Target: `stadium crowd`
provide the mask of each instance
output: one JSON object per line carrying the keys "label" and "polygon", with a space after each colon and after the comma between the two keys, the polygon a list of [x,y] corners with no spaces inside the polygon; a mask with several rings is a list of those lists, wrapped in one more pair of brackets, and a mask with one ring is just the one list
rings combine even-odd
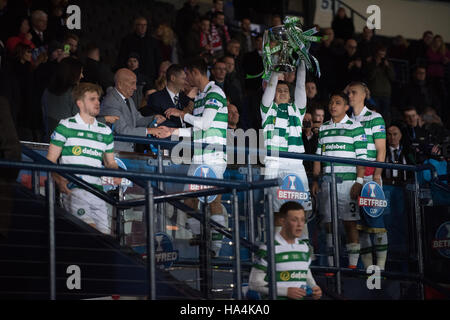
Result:
{"label": "stadium crowd", "polygon": [[[132,98],[136,110],[147,116],[158,112],[153,95],[167,87],[166,71],[173,64],[182,64],[197,56],[203,57],[209,68],[208,75],[226,94],[229,101],[239,118],[232,128],[261,129],[260,105],[264,88],[261,78],[247,79],[246,75],[257,75],[263,71],[262,34],[252,30],[252,21],[248,18],[241,19],[239,30],[232,28],[232,17],[224,7],[224,1],[212,0],[211,9],[201,16],[195,0],[189,1],[178,11],[175,26],[164,23],[153,26],[146,17],[136,17],[131,33],[123,39],[113,39],[121,42],[115,66],[102,63],[101,49],[94,43],[83,43],[79,36],[65,27],[67,0],[37,1],[14,1],[0,0],[0,64],[0,95],[8,100],[16,129],[21,140],[48,142],[50,134],[60,120],[77,113],[71,92],[79,82],[90,82],[100,85],[106,94],[114,84],[114,73],[121,68],[129,69],[136,75],[137,83]],[[421,163],[428,157],[441,155],[447,142],[449,122],[448,112],[449,98],[448,65],[450,54],[441,36],[425,31],[421,40],[410,43],[400,35],[392,39],[379,38],[367,26],[358,35],[345,10],[340,8],[330,27],[315,26],[324,37],[320,43],[314,43],[310,51],[319,60],[322,76],[318,79],[309,74],[307,81],[308,110],[303,126],[306,152],[313,153],[316,129],[329,117],[327,104],[331,93],[345,88],[350,82],[359,81],[366,83],[370,94],[366,105],[382,114],[388,127],[399,128],[406,163]],[[187,99],[193,100],[197,90],[186,85],[175,95],[185,108]],[[291,85],[291,97],[296,74],[284,74],[284,80]],[[282,16],[273,15],[270,26],[282,24]],[[411,74],[409,81],[400,80],[405,74]],[[408,66],[406,72],[399,67],[402,63]]]}

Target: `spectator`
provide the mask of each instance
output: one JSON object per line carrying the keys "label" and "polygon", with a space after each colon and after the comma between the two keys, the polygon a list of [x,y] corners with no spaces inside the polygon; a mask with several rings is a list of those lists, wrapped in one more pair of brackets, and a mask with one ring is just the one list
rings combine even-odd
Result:
{"label": "spectator", "polygon": [[332,28],[335,34],[336,39],[341,39],[339,40],[343,43],[348,39],[352,38],[355,30],[353,22],[351,18],[347,17],[346,11],[344,7],[340,7],[336,15],[333,20],[332,24]]}
{"label": "spectator", "polygon": [[234,37],[235,39],[239,41],[242,54],[245,54],[252,51],[252,42],[251,27],[251,23],[250,19],[246,18],[243,18],[241,22],[241,29]]}
{"label": "spectator", "polygon": [[234,131],[238,129],[238,124],[240,119],[240,115],[237,107],[234,105],[230,103],[228,105],[228,127],[229,131],[232,130],[233,135],[234,135]]}
{"label": "spectator", "polygon": [[[243,56],[241,53],[241,46],[238,40],[234,39],[231,39],[227,46],[226,55],[229,55],[233,57],[235,61],[235,69],[238,76],[242,79],[244,78],[243,69]],[[262,46],[262,37],[261,39],[261,48]]]}
{"label": "spectator", "polygon": [[[186,85],[186,74],[184,70],[180,65],[174,64],[169,67],[166,73],[167,83],[165,88],[149,96],[147,104],[141,111],[142,115],[146,116],[155,115],[159,115],[163,116],[168,109],[173,108],[186,111],[188,113],[192,113],[193,103],[189,97],[183,91]],[[180,118],[172,117],[162,124],[165,126],[177,128],[186,127],[185,123]]]}
{"label": "spectator", "polygon": [[[348,39],[345,43],[344,50],[345,48],[345,53],[341,58],[338,74],[341,75],[342,83],[346,84],[351,82],[363,80],[362,65],[362,61],[361,57],[357,53],[357,44],[356,40],[352,39]],[[345,85],[341,85],[340,90],[343,90]]]}
{"label": "spectator", "polygon": [[335,47],[334,38],[334,33],[333,29],[329,28],[324,28],[323,33],[324,37],[316,55],[320,65],[321,71],[323,75],[319,80],[319,86],[321,90],[321,98],[324,100],[328,99],[329,94],[334,91],[338,84],[336,62],[338,55]]}
{"label": "spectator", "polygon": [[[303,132],[302,137],[305,150],[305,154],[315,154],[317,146],[318,140],[318,135],[313,132],[312,127],[312,117],[311,113],[306,112],[304,117],[302,126]],[[304,166],[307,173],[312,173],[313,167],[313,162],[309,161],[304,161]]]}
{"label": "spectator", "polygon": [[37,10],[32,12],[31,19],[31,26],[32,24],[31,33],[32,36],[31,40],[37,48],[45,47],[49,42],[49,38],[47,32],[48,16],[45,12],[40,10]]}
{"label": "spectator", "polygon": [[435,88],[439,92],[440,98],[445,100],[447,95],[444,83],[444,79],[445,67],[448,63],[450,58],[450,53],[447,49],[442,37],[439,35],[435,35],[432,43],[426,54],[428,61],[427,75],[430,82]]}
{"label": "spectator", "polygon": [[[400,164],[415,165],[415,161],[414,156],[412,151],[406,143],[405,145],[403,138],[401,130],[398,124],[393,124],[388,127],[387,132],[387,143],[388,147],[386,157],[386,162],[389,163]],[[407,180],[413,178],[413,173],[406,171],[401,171],[389,169],[385,169],[382,176],[383,178],[383,184],[392,185],[404,185]]]}
{"label": "spectator", "polygon": [[[148,135],[153,135],[158,138],[166,138],[171,135],[167,128],[168,127],[150,128],[147,127],[156,119],[158,124],[163,122],[165,119],[159,116],[153,117],[143,117],[136,109],[134,102],[131,98],[136,90],[136,85],[137,79],[135,74],[131,71],[127,69],[119,69],[115,75],[115,88],[109,91],[102,102],[101,111],[101,115],[106,116],[115,116],[120,118],[116,122],[113,130],[114,134],[121,135],[128,135],[145,137]],[[125,142],[116,142],[116,150],[130,152],[134,152],[134,144]]]}
{"label": "spectator", "polygon": [[228,27],[225,24],[225,17],[223,13],[224,12],[215,12],[213,15],[211,29],[211,33],[213,37],[214,38],[212,39],[217,38],[219,39],[216,41],[220,40],[220,49],[217,48],[215,51],[215,55],[218,56],[223,55],[224,51],[231,39],[228,31]]}
{"label": "spectator", "polygon": [[166,82],[167,76],[166,78],[166,73],[168,69],[172,64],[170,61],[163,61],[160,66],[159,69],[158,77],[154,83],[154,85],[151,90],[147,91],[146,94],[146,98],[150,95],[165,88],[167,84]]}
{"label": "spectator", "polygon": [[414,71],[413,78],[412,80],[404,90],[404,92],[402,95],[402,99],[401,106],[414,106],[419,113],[422,113],[426,107],[433,106],[438,110],[441,110],[441,104],[438,93],[433,86],[427,83],[426,68],[422,66],[417,66]]}
{"label": "spectator", "polygon": [[80,39],[79,38],[76,34],[71,33],[67,33],[65,36],[63,44],[64,46],[66,45],[70,46],[70,56],[74,57],[78,57],[78,48]]}
{"label": "spectator", "polygon": [[438,115],[435,109],[431,107],[427,107],[421,115],[421,119],[423,123],[423,126],[426,131],[430,133],[430,137],[432,137],[434,144],[440,144],[444,143],[445,139],[450,136],[449,130],[445,128],[443,123],[441,119]]}
{"label": "spectator", "polygon": [[185,55],[185,61],[188,61],[199,55],[203,52],[207,50],[207,48],[203,48],[200,44],[201,43],[202,25],[203,25],[205,30],[209,30],[209,26],[205,24],[209,24],[209,20],[204,17],[201,21],[195,22],[191,29],[189,30],[188,34],[179,39],[184,39],[184,47],[183,51]]}
{"label": "spectator", "polygon": [[389,61],[386,56],[386,47],[383,45],[379,45],[375,51],[373,57],[368,60],[367,69],[366,71],[368,83],[368,87],[371,93],[371,98],[375,101],[378,113],[379,111],[387,122],[389,122],[391,115],[390,105],[392,90],[391,82],[395,80],[395,73],[391,63]]}
{"label": "spectator", "polygon": [[212,21],[215,14],[219,12],[222,13],[224,13],[224,1],[222,0],[213,0],[213,6],[205,15],[208,19]]}
{"label": "spectator", "polygon": [[404,138],[407,145],[414,145],[416,147],[422,146],[428,143],[428,132],[422,126],[420,123],[420,118],[415,108],[410,106],[403,109],[403,115],[406,125],[403,129],[402,134]]}
{"label": "spectator", "polygon": [[211,21],[205,17],[201,19],[200,30],[200,48],[204,49],[204,51],[209,52],[207,53],[213,54],[213,40],[211,32]]}
{"label": "spectator", "polygon": [[312,112],[310,111],[321,104],[320,101],[317,88],[317,85],[313,80],[309,79],[311,80],[307,80],[305,87],[307,98],[307,108],[308,112]]}
{"label": "spectator", "polygon": [[409,43],[403,36],[399,35],[394,38],[392,42],[392,46],[389,49],[389,55],[391,58],[404,60],[408,60],[408,51]]}
{"label": "spectator", "polygon": [[158,68],[162,60],[156,39],[151,36],[148,31],[148,22],[146,18],[142,17],[137,17],[134,22],[134,31],[123,39],[119,51],[118,66],[125,67],[130,53],[134,52],[138,53],[141,58],[141,70],[150,80],[152,83],[158,76]]}
{"label": "spectator", "polygon": [[282,19],[282,17],[280,15],[276,14],[272,16],[270,28],[271,27],[279,26],[283,24]]}
{"label": "spectator", "polygon": [[79,112],[72,96],[72,91],[79,83],[83,75],[83,67],[81,62],[77,59],[69,57],[62,60],[58,66],[55,73],[50,80],[49,86],[44,92],[42,98],[44,121],[44,126],[47,135],[45,140],[48,141],[50,135],[58,125],[61,120],[74,116]]}
{"label": "spectator", "polygon": [[[226,55],[220,60],[225,63],[227,73],[226,77],[226,81],[227,83],[231,83],[239,89],[241,97],[243,97],[243,87],[244,82],[243,78],[240,73],[239,75],[235,68],[235,59],[234,57],[230,55]],[[242,106],[238,105],[239,109]]]}
{"label": "spectator", "polygon": [[17,44],[22,43],[32,48],[34,50],[35,46],[31,40],[32,36],[30,32],[30,27],[28,18],[24,17],[18,20],[19,24],[17,29],[19,33],[15,36],[11,37],[7,40],[6,45],[9,54],[12,55],[17,45]]}
{"label": "spectator", "polygon": [[358,51],[360,55],[363,62],[364,63],[366,63],[367,59],[371,57],[376,47],[376,43],[375,43],[373,30],[368,28],[366,25],[363,29],[362,35],[360,40],[358,43]]}
{"label": "spectator", "polygon": [[[277,257],[286,255],[288,259],[277,259],[275,266],[276,272],[279,275],[284,273],[289,274],[290,281],[284,281],[283,277],[276,282],[276,293],[279,299],[287,299],[298,300],[303,299],[306,295],[306,291],[304,287],[309,286],[312,290],[312,297],[315,301],[321,298],[322,292],[319,286],[317,286],[310,270],[311,256],[311,252],[307,241],[300,238],[306,225],[306,214],[302,205],[296,202],[286,202],[280,209],[280,221],[282,225],[281,231],[275,233],[275,253]],[[267,277],[268,264],[267,259],[267,245],[261,245],[259,251],[258,258],[251,270],[249,282],[249,289],[259,292],[266,297],[269,292]],[[291,276],[295,273],[303,276],[295,278]],[[277,279],[281,278],[278,275]]]}
{"label": "spectator", "polygon": [[[177,12],[175,30],[178,37],[181,43],[182,51],[187,54],[190,52],[189,47],[191,38],[186,37],[186,32],[190,32],[194,27],[195,24],[200,21],[199,7],[197,4],[197,0],[190,0],[185,2],[184,6]],[[197,40],[196,44],[200,43]]]}
{"label": "spectator", "polygon": [[179,63],[178,42],[174,32],[167,23],[161,23],[158,27],[155,33],[155,37],[158,41],[162,59],[164,61],[171,61],[174,63]]}
{"label": "spectator", "polygon": [[137,78],[136,89],[132,97],[133,100],[138,110],[145,106],[146,102],[147,93],[151,88],[151,84],[148,78],[145,74],[140,71],[140,56],[136,53],[131,53],[128,59],[127,64],[127,69],[128,69],[134,72]]}
{"label": "spectator", "polygon": [[84,64],[83,72],[84,76],[84,82],[94,83],[101,86],[104,92],[106,92],[106,89],[114,85],[113,74],[108,66],[101,62],[100,51],[99,47],[93,43],[92,43],[87,46],[86,51],[86,58]]}
{"label": "spectator", "polygon": [[48,25],[48,31],[50,39],[59,41],[63,41],[65,34],[67,31],[66,22],[67,18],[66,9],[68,5],[68,0],[52,0],[49,10]]}
{"label": "spectator", "polygon": [[33,79],[34,75],[31,62],[32,62],[32,48],[25,44],[19,43],[16,47],[11,62],[7,67],[7,78],[16,94],[14,100],[10,100],[12,117],[15,122],[19,139],[26,141],[38,141],[38,138],[34,129],[36,121],[36,115],[32,107],[33,103],[32,99],[33,97],[34,83]]}
{"label": "spectator", "polygon": [[427,53],[433,41],[433,31],[425,31],[420,41],[413,42],[408,49],[408,53],[410,65],[424,65],[427,61]]}

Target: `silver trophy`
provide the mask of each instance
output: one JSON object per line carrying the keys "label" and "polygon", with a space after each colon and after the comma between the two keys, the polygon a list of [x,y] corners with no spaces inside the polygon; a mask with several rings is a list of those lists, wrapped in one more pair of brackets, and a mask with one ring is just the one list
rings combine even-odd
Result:
{"label": "silver trophy", "polygon": [[295,72],[295,67],[290,63],[291,57],[290,48],[286,29],[284,25],[280,25],[272,28],[268,30],[268,41],[270,41],[270,47],[280,46],[280,50],[277,52],[271,55],[272,61],[272,66],[271,71],[280,72]]}

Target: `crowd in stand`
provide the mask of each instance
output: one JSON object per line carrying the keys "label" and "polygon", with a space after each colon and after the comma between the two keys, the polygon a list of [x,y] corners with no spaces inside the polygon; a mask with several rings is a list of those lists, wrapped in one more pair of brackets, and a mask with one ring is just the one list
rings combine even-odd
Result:
{"label": "crowd in stand", "polygon": [[[181,65],[195,57],[202,57],[209,66],[208,77],[224,90],[234,113],[232,128],[261,129],[260,106],[264,85],[261,78],[247,79],[246,75],[257,75],[263,71],[262,34],[252,30],[252,22],[248,17],[240,20],[240,30],[232,30],[231,24],[233,17],[229,16],[222,0],[212,0],[211,9],[202,16],[195,0],[188,0],[177,13],[175,26],[163,23],[153,27],[147,17],[136,17],[131,33],[121,40],[116,65],[105,65],[101,58],[102,49],[94,43],[84,43],[77,33],[68,30],[65,25],[67,0],[36,1],[28,0],[8,1],[0,0],[0,95],[8,100],[13,120],[20,139],[29,141],[48,142],[49,136],[60,120],[75,115],[77,111],[72,96],[72,90],[79,82],[90,82],[100,85],[106,94],[115,84],[114,73],[121,68],[130,69],[137,77],[136,89],[132,97],[135,108],[146,116],[156,112],[152,107],[153,95],[167,87],[167,70],[172,64]],[[358,36],[352,22],[341,7],[329,28],[315,26],[323,37],[322,42],[312,44],[311,52],[319,61],[322,77],[318,79],[311,75],[307,81],[308,111],[304,125],[306,145],[315,146],[317,128],[329,117],[327,105],[330,94],[338,90],[344,90],[351,81],[365,82],[370,93],[367,106],[380,112],[386,120],[389,146],[401,143],[405,156],[402,161],[392,156],[393,162],[418,163],[431,156],[438,157],[444,152],[450,120],[448,107],[450,102],[448,76],[450,53],[441,36],[427,30],[421,39],[410,44],[400,35],[388,41],[377,36],[367,26]],[[407,64],[410,78],[403,82],[399,80],[398,60]],[[196,96],[196,90],[186,84],[181,91],[188,100]],[[274,14],[270,27],[282,24],[282,17]],[[295,84],[295,73],[283,75],[288,84]],[[312,146],[306,152],[315,153]]]}

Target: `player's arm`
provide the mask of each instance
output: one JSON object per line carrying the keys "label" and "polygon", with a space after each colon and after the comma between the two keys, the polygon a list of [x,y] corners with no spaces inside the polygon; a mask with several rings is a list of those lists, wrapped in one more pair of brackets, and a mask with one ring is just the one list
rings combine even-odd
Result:
{"label": "player's arm", "polygon": [[[373,119],[372,129],[372,133],[377,154],[376,159],[377,162],[385,162],[386,156],[386,128],[384,120],[381,116]],[[374,173],[373,180],[381,185],[381,177],[383,170],[382,168],[376,168]]]}
{"label": "player's arm", "polygon": [[[386,139],[374,139],[375,146],[377,153],[376,161],[379,162],[385,162],[386,158]],[[381,177],[383,170],[383,168],[376,168],[374,173],[373,180],[379,184],[380,186],[381,184]]]}
{"label": "player's arm", "polygon": [[[54,145],[55,144],[50,144],[48,150],[47,159],[55,164],[57,164],[57,162],[62,152],[62,147]],[[54,172],[52,172],[52,176],[61,193],[69,194],[72,192],[68,189],[67,185],[68,181],[64,178],[58,174]]]}
{"label": "player's arm", "polygon": [[300,110],[300,114],[305,114],[307,102],[306,90],[305,86],[306,78],[306,69],[305,62],[302,60],[299,66],[298,66],[295,92],[294,103],[296,107]]}
{"label": "player's arm", "polygon": [[[364,128],[361,126],[359,126],[353,130],[354,148],[357,160],[367,160],[367,139]],[[351,198],[356,200],[360,194],[363,186],[363,182],[365,171],[365,166],[357,166],[357,180],[353,186],[351,190]]]}
{"label": "player's arm", "polygon": [[275,99],[276,90],[278,82],[279,74],[280,73],[274,72],[273,72],[264,92],[262,99],[261,106],[261,110],[262,122],[264,123],[266,119],[266,116],[269,111],[273,106],[273,103]]}

